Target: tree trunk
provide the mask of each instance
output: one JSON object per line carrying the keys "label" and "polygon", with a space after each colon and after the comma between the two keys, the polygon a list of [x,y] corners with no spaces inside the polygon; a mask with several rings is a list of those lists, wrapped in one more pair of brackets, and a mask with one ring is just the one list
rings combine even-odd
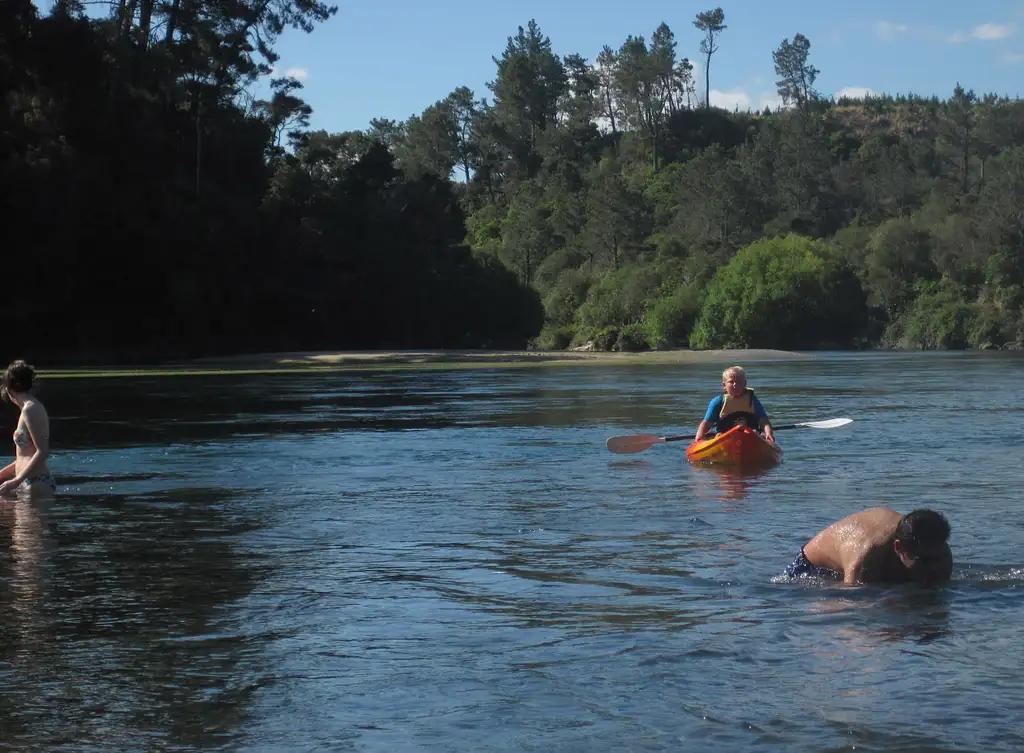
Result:
{"label": "tree trunk", "polygon": [[654,173],[657,174],[659,170],[658,143],[658,130],[656,124],[652,123],[652,127],[651,131],[652,135],[652,165]]}
{"label": "tree trunk", "polygon": [[138,0],[122,0],[119,7],[118,32],[121,39],[127,39],[131,32],[132,28],[132,22],[134,18]]}
{"label": "tree trunk", "polygon": [[123,38],[126,33],[126,29],[129,25],[126,20],[128,17],[128,7],[127,0],[119,0],[117,19],[117,29],[118,37]]}
{"label": "tree trunk", "polygon": [[140,49],[145,50],[149,48],[154,0],[141,0],[139,26],[141,35],[140,44]]}
{"label": "tree trunk", "polygon": [[168,16],[167,26],[164,38],[165,45],[169,45],[173,40],[173,36],[176,30],[178,18],[180,10],[180,0],[173,0]]}
{"label": "tree trunk", "polygon": [[616,124],[610,88],[606,88],[605,91],[606,104],[613,135],[617,135]]}
{"label": "tree trunk", "polygon": [[706,79],[706,92],[705,109],[710,109],[710,67],[711,53],[708,53],[706,59],[705,73]]}

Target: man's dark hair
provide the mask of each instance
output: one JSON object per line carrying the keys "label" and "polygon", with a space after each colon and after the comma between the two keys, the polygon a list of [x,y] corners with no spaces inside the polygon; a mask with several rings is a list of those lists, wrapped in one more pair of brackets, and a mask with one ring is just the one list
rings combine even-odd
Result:
{"label": "man's dark hair", "polygon": [[896,530],[895,538],[901,541],[910,552],[923,548],[928,548],[936,546],[946,541],[950,534],[950,525],[945,517],[939,512],[928,509],[916,509],[904,516],[899,523]]}

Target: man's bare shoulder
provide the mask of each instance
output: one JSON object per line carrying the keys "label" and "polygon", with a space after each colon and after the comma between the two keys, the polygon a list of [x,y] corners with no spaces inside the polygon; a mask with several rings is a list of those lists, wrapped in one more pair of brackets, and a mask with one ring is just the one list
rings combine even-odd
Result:
{"label": "man's bare shoulder", "polygon": [[868,527],[873,527],[893,523],[898,523],[902,516],[900,513],[890,508],[881,506],[866,509],[850,515],[832,525],[838,526],[844,524],[856,523]]}
{"label": "man's bare shoulder", "polygon": [[877,530],[898,522],[901,516],[896,512],[888,508],[878,507],[860,511],[847,516],[831,524],[820,532],[814,539],[827,540],[847,541],[852,538],[861,539]]}
{"label": "man's bare shoulder", "polygon": [[885,507],[874,507],[852,514],[830,525],[813,538],[805,547],[805,555],[815,564],[828,566],[846,572],[860,569],[873,550],[883,545],[901,518],[900,513]]}

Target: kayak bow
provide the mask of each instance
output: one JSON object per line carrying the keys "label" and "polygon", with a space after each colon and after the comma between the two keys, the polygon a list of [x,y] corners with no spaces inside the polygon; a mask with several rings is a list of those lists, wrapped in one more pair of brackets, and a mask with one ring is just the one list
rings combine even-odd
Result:
{"label": "kayak bow", "polygon": [[687,461],[698,463],[708,463],[738,465],[766,465],[780,462],[784,452],[778,444],[769,441],[759,433],[743,425],[738,425],[725,432],[699,442],[694,442],[686,449]]}

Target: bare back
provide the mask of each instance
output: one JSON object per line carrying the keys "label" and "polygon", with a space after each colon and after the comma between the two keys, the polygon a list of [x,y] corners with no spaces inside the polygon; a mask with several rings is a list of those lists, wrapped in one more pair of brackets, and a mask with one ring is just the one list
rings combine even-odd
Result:
{"label": "bare back", "polygon": [[866,580],[893,580],[892,568],[888,566],[890,540],[903,516],[891,508],[875,507],[853,514],[833,524],[811,539],[804,548],[805,555],[812,564],[829,568],[843,573],[845,583],[850,584]]}

